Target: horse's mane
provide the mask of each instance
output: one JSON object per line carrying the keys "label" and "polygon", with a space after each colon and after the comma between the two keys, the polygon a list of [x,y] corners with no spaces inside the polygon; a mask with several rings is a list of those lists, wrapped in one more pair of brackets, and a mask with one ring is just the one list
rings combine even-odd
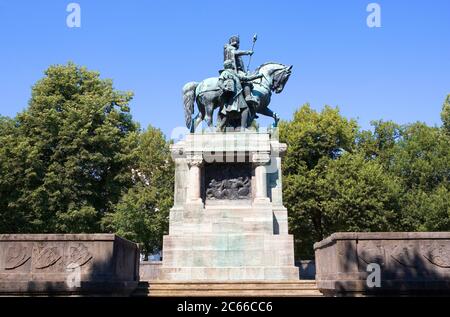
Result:
{"label": "horse's mane", "polygon": [[283,64],[276,62],[271,61],[269,62],[264,63],[258,67],[255,71],[257,73],[259,72],[261,68],[270,64],[277,64],[281,66],[283,65]]}

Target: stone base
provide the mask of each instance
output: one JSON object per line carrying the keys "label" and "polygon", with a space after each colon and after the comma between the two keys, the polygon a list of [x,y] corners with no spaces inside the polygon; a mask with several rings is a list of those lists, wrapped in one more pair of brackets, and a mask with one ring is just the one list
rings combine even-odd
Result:
{"label": "stone base", "polygon": [[[385,232],[383,233],[336,233],[314,245],[315,250],[317,274],[316,279],[318,287],[324,294],[333,296],[410,295],[450,295],[450,232]],[[368,268],[369,264],[378,264],[380,269],[380,286],[368,286],[367,279],[369,274],[373,274],[373,269]]]}
{"label": "stone base", "polygon": [[298,268],[294,266],[293,240],[291,235],[241,234],[232,233],[228,234],[192,234],[181,236],[164,236],[163,264],[161,271],[161,278],[169,280],[244,280],[262,280],[266,279],[289,280],[298,278]]}
{"label": "stone base", "polygon": [[127,296],[137,287],[139,279],[139,251],[136,244],[112,234],[15,234],[13,235],[0,235],[0,295],[45,296],[66,295],[113,296]]}
{"label": "stone base", "polygon": [[[194,133],[187,135],[185,139],[172,146],[172,156],[175,162],[175,186],[174,205],[170,212],[169,223],[169,235],[164,237],[162,263],[158,277],[165,280],[180,281],[289,280],[297,280],[300,272],[294,263],[293,237],[288,234],[287,211],[282,202],[282,192],[281,153],[285,153],[286,145],[279,143],[277,136],[266,132],[226,133]],[[150,270],[149,275],[155,276],[156,271]]]}
{"label": "stone base", "polygon": [[297,267],[291,266],[286,266],[244,267],[165,267],[161,267],[160,277],[162,280],[183,281],[231,281],[236,280],[249,281],[262,280],[266,281],[271,280],[296,280],[299,276],[299,271]]}
{"label": "stone base", "polygon": [[38,296],[46,297],[51,296],[87,296],[91,297],[99,296],[103,297],[106,296],[119,297],[130,296],[136,289],[138,285],[138,281],[124,282],[117,281],[87,282],[81,282],[79,287],[68,287],[67,283],[61,281],[57,282],[31,281],[14,281],[8,282],[0,281],[0,296],[16,296],[14,297],[31,296],[35,297]]}
{"label": "stone base", "polygon": [[298,279],[299,271],[294,262],[293,236],[286,233],[275,234],[274,215],[270,205],[265,204],[260,206],[252,205],[231,206],[223,204],[201,208],[191,208],[171,210],[170,217],[169,235],[164,236],[163,245],[163,263],[160,278],[166,280],[184,281],[195,280],[293,280]]}
{"label": "stone base", "polygon": [[162,263],[162,261],[144,261],[140,263],[139,273],[140,277],[140,281],[145,281],[156,280],[160,279],[160,275]]}
{"label": "stone base", "polygon": [[294,253],[292,248],[289,247],[293,245],[293,235],[239,234],[231,233],[229,234],[210,234],[166,236],[164,238],[163,262],[165,267],[181,267],[185,266],[192,267],[215,267],[238,266],[294,266]]}
{"label": "stone base", "polygon": [[250,281],[222,282],[216,281],[200,282],[185,282],[161,281],[141,282],[132,296],[168,297],[172,296],[177,297],[272,297],[313,297],[322,296],[318,289],[314,281],[297,280],[288,281]]}
{"label": "stone base", "polygon": [[294,257],[292,236],[222,234],[218,235],[167,236],[164,238],[163,263],[159,268],[158,278],[163,280],[184,281],[201,280],[205,281],[256,280],[299,280],[299,268],[294,265]]}
{"label": "stone base", "polygon": [[232,205],[222,204],[220,205],[206,205],[206,207],[198,206],[186,205],[184,209],[173,209],[170,211],[169,226],[169,236],[199,235],[206,234],[227,234],[231,233],[242,234],[260,234],[273,235],[274,231],[274,214],[270,205],[265,204],[260,206],[244,205]]}

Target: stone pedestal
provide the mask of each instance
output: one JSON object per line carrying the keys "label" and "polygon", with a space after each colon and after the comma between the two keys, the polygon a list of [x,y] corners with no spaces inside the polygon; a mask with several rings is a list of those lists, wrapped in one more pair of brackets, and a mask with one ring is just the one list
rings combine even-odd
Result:
{"label": "stone pedestal", "polygon": [[[316,277],[317,286],[324,295],[337,296],[374,296],[405,295],[446,296],[450,295],[450,232],[389,232],[367,233],[347,232],[349,233],[335,233],[314,245],[317,272]],[[378,280],[379,284],[373,282]]]}
{"label": "stone pedestal", "polygon": [[236,133],[205,133],[188,135],[185,140],[172,146],[172,153],[176,166],[174,207],[170,210],[169,235],[164,236],[163,247],[163,261],[159,279],[179,281],[206,280],[210,281],[247,280],[297,280],[299,275],[298,269],[294,264],[293,237],[288,234],[287,221],[287,210],[282,205],[281,162],[280,156],[287,148],[268,133],[244,132]]}
{"label": "stone pedestal", "polygon": [[125,296],[131,294],[138,285],[139,277],[139,251],[136,244],[112,234],[2,234],[0,238],[0,296],[11,295],[32,295],[55,296],[59,295],[92,296]]}

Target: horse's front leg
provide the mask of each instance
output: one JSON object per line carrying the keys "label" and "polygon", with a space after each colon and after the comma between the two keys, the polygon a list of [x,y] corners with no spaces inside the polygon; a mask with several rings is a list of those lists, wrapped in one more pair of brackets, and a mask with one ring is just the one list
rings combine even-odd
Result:
{"label": "horse's front leg", "polygon": [[266,107],[258,109],[257,108],[257,113],[263,114],[263,115],[271,117],[274,119],[274,127],[277,127],[278,123],[280,119],[277,113],[273,112],[270,108]]}

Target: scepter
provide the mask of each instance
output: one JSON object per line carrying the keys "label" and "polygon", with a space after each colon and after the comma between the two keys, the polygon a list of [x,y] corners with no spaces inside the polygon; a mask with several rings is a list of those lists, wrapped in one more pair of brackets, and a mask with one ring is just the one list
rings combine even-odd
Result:
{"label": "scepter", "polygon": [[[255,33],[253,37],[253,42],[251,51],[253,52],[255,44],[257,40],[257,34]],[[251,62],[252,56],[253,55],[250,55],[247,67],[247,73],[249,73],[249,67]]]}

